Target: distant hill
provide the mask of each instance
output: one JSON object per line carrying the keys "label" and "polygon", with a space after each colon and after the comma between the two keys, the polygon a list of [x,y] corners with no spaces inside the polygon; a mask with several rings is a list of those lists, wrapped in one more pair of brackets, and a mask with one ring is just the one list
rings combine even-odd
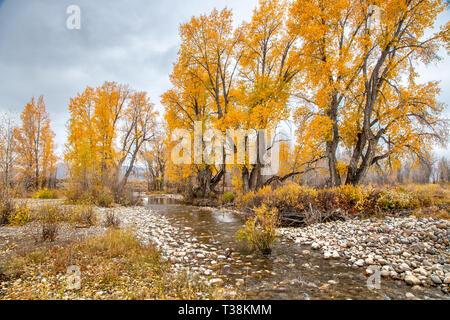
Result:
{"label": "distant hill", "polygon": [[[68,177],[68,173],[69,173],[67,164],[63,162],[59,162],[56,166],[56,178],[59,179],[64,179]],[[130,175],[129,179],[134,180],[145,180],[143,176],[145,172],[145,169],[141,167],[135,167],[132,174]],[[126,172],[127,167],[123,165],[122,169],[122,173]]]}

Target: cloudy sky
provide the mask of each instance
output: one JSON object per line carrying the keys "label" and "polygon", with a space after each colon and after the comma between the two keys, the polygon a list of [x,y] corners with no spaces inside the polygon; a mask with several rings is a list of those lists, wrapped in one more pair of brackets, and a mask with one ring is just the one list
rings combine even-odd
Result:
{"label": "cloudy sky", "polygon": [[[257,0],[176,0],[158,1],[140,0],[41,0],[37,1],[21,0],[0,0],[0,111],[11,111],[20,112],[28,101],[34,96],[44,95],[47,108],[51,115],[52,126],[57,135],[56,140],[59,153],[61,154],[66,136],[65,125],[68,119],[67,107],[70,99],[87,86],[99,86],[106,80],[130,84],[132,88],[147,91],[155,103],[159,106],[160,95],[170,87],[168,76],[175,60],[179,45],[178,28],[180,23],[188,21],[191,16],[206,13],[215,8],[221,9],[225,7],[232,8],[236,24],[244,20],[249,20],[253,9],[257,4]],[[419,68],[423,80],[441,80],[441,100],[450,105],[450,58],[444,54],[445,58],[440,64]],[[74,4],[81,8],[81,30],[66,29],[67,7]],[[438,25],[450,20],[450,13],[447,12],[439,17]],[[449,116],[449,107],[445,113]]]}

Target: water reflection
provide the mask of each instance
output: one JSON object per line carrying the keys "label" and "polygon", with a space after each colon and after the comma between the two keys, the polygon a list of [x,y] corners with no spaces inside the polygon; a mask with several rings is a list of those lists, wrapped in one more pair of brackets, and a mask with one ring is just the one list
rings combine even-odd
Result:
{"label": "water reflection", "polygon": [[235,215],[231,213],[216,211],[211,212],[211,214],[214,219],[219,222],[228,223],[240,221],[235,217]]}

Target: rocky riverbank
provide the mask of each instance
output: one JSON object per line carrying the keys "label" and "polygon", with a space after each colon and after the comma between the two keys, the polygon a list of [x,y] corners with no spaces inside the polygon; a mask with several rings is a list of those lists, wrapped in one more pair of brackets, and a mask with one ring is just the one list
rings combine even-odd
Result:
{"label": "rocky riverbank", "polygon": [[[304,228],[279,228],[281,242],[294,242],[302,246],[307,245],[323,254],[324,259],[342,261],[350,268],[359,269],[368,276],[378,271],[382,277],[403,281],[419,291],[421,287],[440,287],[444,293],[448,293],[450,280],[449,221],[429,218],[399,218],[387,217],[382,219],[351,220],[312,225]],[[195,236],[190,228],[182,225],[175,225],[162,214],[144,207],[120,208],[115,209],[123,224],[133,227],[139,239],[144,243],[154,242],[167,259],[172,262],[172,268],[177,272],[188,270],[197,274],[202,278],[213,284],[223,284],[223,270],[232,265],[240,258],[236,252],[230,252],[214,242],[206,244]],[[304,254],[308,255],[307,249]]]}
{"label": "rocky riverbank", "polygon": [[450,221],[430,218],[418,218],[410,217],[402,218],[386,217],[382,219],[354,220],[342,221],[312,225],[304,228],[288,228],[280,229],[280,235],[297,243],[310,245],[313,250],[321,250],[325,259],[333,259],[344,258],[349,267],[363,269],[368,276],[379,270],[382,277],[402,280],[412,286],[440,286],[443,292],[448,293],[450,281],[450,256],[449,239]]}
{"label": "rocky riverbank", "polygon": [[162,253],[163,259],[169,260],[172,264],[173,272],[181,272],[186,271],[193,272],[198,275],[204,280],[208,279],[209,283],[214,284],[219,284],[223,283],[222,279],[214,277],[219,273],[220,267],[230,259],[228,252],[218,252],[217,246],[203,244],[194,236],[189,232],[191,228],[172,225],[169,220],[162,215],[146,207],[135,207],[125,208],[124,207],[113,209],[121,221],[122,225],[131,227],[143,244],[154,243]]}

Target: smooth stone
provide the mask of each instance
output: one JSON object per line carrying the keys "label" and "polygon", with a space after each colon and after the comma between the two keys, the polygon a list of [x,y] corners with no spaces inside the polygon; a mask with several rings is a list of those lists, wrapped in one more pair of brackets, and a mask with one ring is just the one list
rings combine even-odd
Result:
{"label": "smooth stone", "polygon": [[414,299],[415,297],[415,295],[409,292],[405,294],[406,298],[410,299]]}
{"label": "smooth stone", "polygon": [[420,285],[421,283],[421,282],[418,278],[413,275],[406,275],[404,279],[405,282],[410,285]]}
{"label": "smooth stone", "polygon": [[356,261],[355,264],[355,265],[360,267],[364,266],[365,263],[364,260],[360,259]]}
{"label": "smooth stone", "polygon": [[223,280],[220,278],[214,278],[210,280],[209,283],[211,285],[221,285],[223,284]]}

